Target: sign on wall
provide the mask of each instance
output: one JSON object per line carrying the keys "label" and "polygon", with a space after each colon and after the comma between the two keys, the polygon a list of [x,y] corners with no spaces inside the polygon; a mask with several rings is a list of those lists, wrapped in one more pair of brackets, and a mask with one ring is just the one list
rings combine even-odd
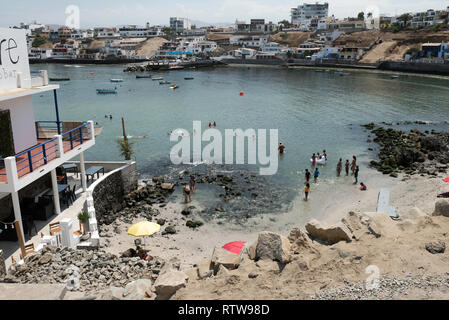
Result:
{"label": "sign on wall", "polygon": [[26,31],[21,29],[0,28],[0,92],[17,88],[17,76],[19,72],[24,79],[30,79],[30,73],[28,57],[28,53],[26,39]]}

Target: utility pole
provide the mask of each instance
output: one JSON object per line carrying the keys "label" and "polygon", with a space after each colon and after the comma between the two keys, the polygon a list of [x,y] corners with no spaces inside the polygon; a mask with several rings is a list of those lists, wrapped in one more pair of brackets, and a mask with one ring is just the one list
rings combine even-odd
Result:
{"label": "utility pole", "polygon": [[125,142],[127,141],[127,137],[125,128],[124,117],[122,117],[122,127],[124,140]]}

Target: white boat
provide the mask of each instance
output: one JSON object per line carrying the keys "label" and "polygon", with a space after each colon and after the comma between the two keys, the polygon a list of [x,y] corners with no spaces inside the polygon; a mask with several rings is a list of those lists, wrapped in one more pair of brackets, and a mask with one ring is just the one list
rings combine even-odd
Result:
{"label": "white boat", "polygon": [[163,77],[153,77],[150,79],[155,80],[163,80]]}
{"label": "white boat", "polygon": [[110,79],[111,82],[123,82],[123,79]]}
{"label": "white boat", "polygon": [[[324,165],[326,164],[326,160],[323,156],[321,159],[316,159],[315,162],[317,164]],[[310,162],[313,163],[313,159],[310,159]]]}

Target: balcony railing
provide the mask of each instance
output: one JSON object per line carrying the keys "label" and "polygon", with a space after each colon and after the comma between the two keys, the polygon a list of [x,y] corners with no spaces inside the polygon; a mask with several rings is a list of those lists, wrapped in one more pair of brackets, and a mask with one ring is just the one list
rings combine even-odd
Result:
{"label": "balcony railing", "polygon": [[[35,171],[49,162],[74,149],[89,140],[93,139],[95,134],[92,122],[70,122],[66,123],[53,121],[47,121],[36,123],[38,141],[46,140],[41,143],[14,156],[4,159],[0,158],[0,183],[8,183],[9,172],[14,167],[19,179],[27,174]],[[59,136],[56,136],[57,132],[57,126],[64,127],[72,127],[76,124],[79,125],[65,132]],[[55,133],[50,140],[47,136],[51,132]],[[11,167],[11,160],[16,163]],[[8,166],[8,160],[10,165]]]}

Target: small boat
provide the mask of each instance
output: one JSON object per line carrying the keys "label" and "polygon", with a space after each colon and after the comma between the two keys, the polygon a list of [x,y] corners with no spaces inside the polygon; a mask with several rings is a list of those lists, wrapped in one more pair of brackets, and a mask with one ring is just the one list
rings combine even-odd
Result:
{"label": "small boat", "polygon": [[174,83],[171,87],[170,85],[170,89],[176,89],[180,87],[175,84]]}
{"label": "small boat", "polygon": [[163,77],[153,77],[151,78],[153,81],[158,80],[163,80]]}
{"label": "small boat", "polygon": [[396,79],[400,77],[397,75],[391,75],[391,77],[390,75],[391,79]]}
{"label": "small boat", "polygon": [[50,81],[70,81],[70,78],[49,78]]}
{"label": "small boat", "polygon": [[166,84],[171,84],[171,82],[167,81],[159,81],[160,86],[161,85]]}
{"label": "small boat", "polygon": [[192,80],[195,78],[191,77],[186,77],[183,79],[188,80]]}
{"label": "small boat", "polygon": [[151,78],[151,75],[136,75],[136,79],[147,78]]}
{"label": "small boat", "polygon": [[117,94],[117,90],[113,89],[96,89],[97,94]]}
{"label": "small boat", "polygon": [[[315,163],[320,165],[324,165],[326,164],[326,160],[323,156],[321,159],[317,159],[316,158]],[[313,159],[310,159],[310,162],[313,163]]]}
{"label": "small boat", "polygon": [[111,82],[123,82],[123,79],[110,79]]}

